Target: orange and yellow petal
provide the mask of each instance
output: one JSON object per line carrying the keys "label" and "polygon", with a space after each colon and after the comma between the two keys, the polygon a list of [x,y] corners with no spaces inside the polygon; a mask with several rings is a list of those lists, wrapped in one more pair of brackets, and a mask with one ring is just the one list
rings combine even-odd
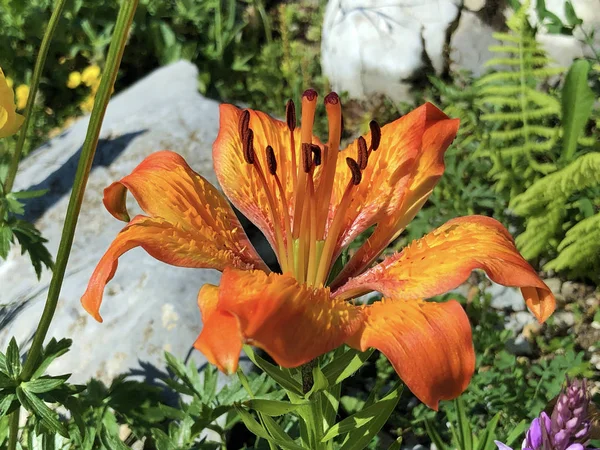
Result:
{"label": "orange and yellow petal", "polygon": [[217,308],[219,292],[218,286],[207,284],[201,288],[198,297],[198,305],[202,314],[203,329],[195,343],[194,347],[205,355],[208,361],[224,373],[231,374],[237,370],[242,344],[242,339],[237,320],[234,316]]}
{"label": "orange and yellow petal", "polygon": [[119,220],[128,221],[129,217],[126,207],[126,195],[129,190],[140,206],[149,216],[170,224],[174,230],[174,234],[184,233],[192,242],[188,244],[207,256],[198,256],[210,263],[207,267],[222,270],[229,265],[240,268],[256,268],[267,269],[249,241],[233,210],[221,193],[204,178],[192,170],[181,156],[171,151],[161,151],[152,154],[136,167],[131,174],[112,184],[104,192],[104,205],[111,214]]}
{"label": "orange and yellow petal", "polygon": [[386,297],[413,299],[430,297],[447,292],[463,283],[474,269],[483,269],[492,280],[502,285],[519,287],[529,308],[541,323],[545,321],[555,309],[555,298],[550,290],[527,261],[519,254],[509,233],[499,222],[492,218],[480,216],[468,216],[451,220],[439,228],[412,243],[407,247],[361,275],[350,280],[335,292],[336,296],[348,298],[370,290],[380,291]]}
{"label": "orange and yellow petal", "polygon": [[397,300],[383,300],[372,305],[364,307],[365,321],[359,332],[348,340],[348,344],[362,351],[372,347],[377,348],[387,357],[399,376],[416,397],[431,408],[437,410],[439,401],[453,399],[460,395],[467,387],[473,374],[475,366],[475,357],[469,320],[460,304],[453,300],[443,303],[431,303],[418,300],[413,301]]}
{"label": "orange and yellow petal", "polygon": [[243,341],[262,348],[282,367],[297,367],[343,344],[347,338],[357,332],[362,322],[362,313],[360,309],[344,301],[332,300],[328,288],[314,289],[298,282],[289,274],[280,275],[273,273],[268,275],[261,271],[243,271],[235,269],[226,269],[223,273],[219,290],[218,309],[236,316]]}
{"label": "orange and yellow petal", "polygon": [[8,137],[16,133],[22,125],[24,118],[22,115],[16,113],[15,96],[13,91],[7,81],[1,68],[0,69],[0,138]]}
{"label": "orange and yellow petal", "polygon": [[198,235],[192,230],[187,230],[164,220],[160,218],[151,218],[143,216],[136,216],[117,236],[99,262],[91,277],[86,290],[81,300],[83,306],[97,321],[102,321],[99,311],[105,286],[113,277],[117,268],[119,257],[133,248],[141,247],[153,257],[163,262],[176,266],[194,268],[212,268],[230,266],[240,266],[245,265],[235,253],[219,247],[216,242],[209,241]]}
{"label": "orange and yellow petal", "polygon": [[[360,271],[374,259],[397,235],[416,214],[428,197],[444,170],[443,156],[458,131],[459,120],[450,119],[440,110],[430,103],[426,103],[403,117],[381,128],[381,142],[377,151],[371,152],[362,180],[353,193],[353,202],[346,215],[345,224],[346,232],[340,236],[339,245],[344,247],[368,227],[377,223],[375,231],[365,246],[359,250],[345,270],[340,276],[346,278]],[[333,204],[337,204],[335,198],[340,198],[350,175],[345,165],[346,156],[356,157],[357,149],[357,140],[339,155],[336,177],[336,184]],[[368,146],[371,141],[371,132],[364,137]]]}
{"label": "orange and yellow petal", "polygon": [[[293,168],[299,168],[301,141],[300,128],[296,128],[294,135],[294,149],[292,150],[290,138],[291,134],[285,122],[279,121],[260,111],[248,110],[250,114],[249,128],[253,131],[255,153],[258,164],[250,165],[244,159],[242,143],[239,130],[239,122],[243,111],[232,105],[222,104],[220,108],[220,120],[219,133],[213,147],[213,156],[215,172],[223,191],[235,206],[263,232],[274,248],[276,240],[274,226],[284,229],[285,214],[282,206],[283,202],[275,178],[267,171],[266,148],[269,145],[273,147],[277,163],[277,174],[281,182],[290,218],[292,214],[294,186]],[[275,224],[270,210],[267,195],[271,195],[277,208]],[[257,167],[261,168],[267,183],[266,189],[257,172]],[[320,145],[319,140],[313,136],[313,143]]]}

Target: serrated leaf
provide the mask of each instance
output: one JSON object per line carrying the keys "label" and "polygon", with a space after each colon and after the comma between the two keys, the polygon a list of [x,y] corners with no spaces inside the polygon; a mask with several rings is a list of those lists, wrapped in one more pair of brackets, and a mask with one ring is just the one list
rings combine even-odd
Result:
{"label": "serrated leaf", "polygon": [[577,60],[571,66],[567,74],[562,92],[561,99],[563,134],[563,142],[562,157],[566,162],[570,162],[574,155],[577,147],[577,141],[591,115],[593,105],[595,100],[595,96],[588,84],[588,75],[590,68],[589,62],[585,60]]}
{"label": "serrated leaf", "polygon": [[42,361],[32,375],[30,380],[34,380],[44,374],[46,370],[55,359],[59,357],[68,352],[70,347],[72,344],[72,340],[64,338],[57,341],[53,337],[45,347],[43,352]]}
{"label": "serrated leaf", "polygon": [[324,367],[322,371],[328,381],[330,386],[332,386],[341,382],[355,373],[373,353],[374,349],[367,350],[365,353],[354,349],[350,348],[339,357],[335,359]]}
{"label": "serrated leaf", "polygon": [[294,404],[288,402],[282,401],[259,399],[251,399],[242,403],[250,409],[251,409],[271,417],[277,417],[292,412],[305,405],[308,405],[308,402],[305,402]]}
{"label": "serrated leaf", "polygon": [[41,236],[41,233],[31,224],[23,220],[11,220],[9,223],[13,233],[21,246],[21,254],[28,253],[30,257],[31,262],[34,267],[38,280],[41,276],[42,268],[43,263],[48,269],[52,269],[54,264],[51,256],[44,244],[47,240]]}
{"label": "serrated leaf", "polygon": [[38,397],[35,394],[18,387],[16,393],[20,403],[29,411],[41,420],[42,423],[47,427],[50,432],[57,433],[64,437],[68,438],[69,436],[66,427],[58,418],[58,414],[53,411]]}
{"label": "serrated leaf", "polygon": [[387,395],[377,402],[366,408],[346,418],[329,429],[322,438],[320,442],[326,442],[340,435],[349,434],[348,442],[341,448],[345,449],[343,450],[365,448],[353,445],[359,443],[366,445],[385,423],[398,402],[403,388],[399,383]]}
{"label": "serrated leaf", "polygon": [[18,345],[14,337],[13,337],[9,343],[6,354],[7,373],[12,379],[16,380],[20,374],[21,370],[21,363]]}
{"label": "serrated leaf", "polygon": [[33,380],[26,382],[21,383],[21,387],[26,390],[32,393],[37,394],[48,392],[53,390],[64,384],[71,375],[63,375],[58,377],[43,377]]}

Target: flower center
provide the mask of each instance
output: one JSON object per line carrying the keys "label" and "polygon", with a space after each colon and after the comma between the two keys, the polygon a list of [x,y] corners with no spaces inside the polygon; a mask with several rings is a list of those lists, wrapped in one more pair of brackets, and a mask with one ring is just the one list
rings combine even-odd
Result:
{"label": "flower center", "polygon": [[[346,163],[351,175],[344,191],[335,209],[330,209],[336,171],[342,128],[341,102],[337,94],[333,92],[327,95],[324,100],[329,124],[328,143],[322,146],[313,142],[313,128],[318,94],[313,90],[306,90],[302,98],[302,118],[300,132],[301,141],[299,147],[300,154],[296,156],[296,111],[292,99],[286,104],[286,122],[289,135],[289,151],[268,144],[265,149],[266,172],[261,165],[254,144],[254,133],[250,126],[250,112],[245,109],[240,117],[238,130],[241,138],[244,160],[255,169],[260,184],[265,193],[274,229],[275,249],[282,271],[293,273],[297,280],[310,286],[323,287],[326,283],[332,266],[340,250],[345,216],[353,200],[353,193],[361,183],[371,152],[376,151],[380,144],[381,132],[379,125],[374,121],[370,122],[371,140],[370,147],[362,136],[358,138],[356,158],[346,157]],[[290,180],[294,193],[289,199],[284,188]],[[275,191],[270,187],[274,185],[267,177],[274,179]]]}

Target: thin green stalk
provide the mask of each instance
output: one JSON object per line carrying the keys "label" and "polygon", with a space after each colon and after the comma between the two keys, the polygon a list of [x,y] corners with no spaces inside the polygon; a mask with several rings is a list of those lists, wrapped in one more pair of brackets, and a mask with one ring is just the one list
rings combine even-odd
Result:
{"label": "thin green stalk", "polygon": [[[32,117],[35,98],[38,90],[41,77],[50,45],[53,36],[61,16],[66,0],[57,0],[42,41],[36,62],[30,87],[25,112],[25,119],[20,131],[19,138],[9,166],[6,179],[4,185],[5,192],[10,192],[13,186],[19,163],[22,155],[28,127]],[[0,211],[0,218],[2,216]]]}
{"label": "thin green stalk", "polygon": [[15,450],[17,442],[19,428],[20,412],[20,407],[12,413],[10,417],[9,431],[9,435],[8,450]]}
{"label": "thin green stalk", "polygon": [[62,234],[52,279],[50,283],[46,304],[20,377],[23,380],[28,380],[35,370],[42,349],[42,345],[55,312],[67,265],[85,189],[91,168],[97,144],[102,123],[111,92],[115,82],[130,28],[138,2],[138,0],[122,0],[107,58],[106,68],[99,86],[82,150],[66,215],[65,223]]}

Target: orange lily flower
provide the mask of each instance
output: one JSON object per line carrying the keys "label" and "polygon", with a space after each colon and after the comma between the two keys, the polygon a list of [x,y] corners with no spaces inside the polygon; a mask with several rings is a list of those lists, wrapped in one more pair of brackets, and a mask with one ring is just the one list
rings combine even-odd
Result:
{"label": "orange lily flower", "polygon": [[[260,112],[222,104],[219,133],[213,147],[214,168],[224,193],[241,212],[260,228],[276,252],[282,273],[270,272],[250,243],[227,200],[179,156],[166,150],[149,156],[132,173],[105,189],[104,204],[113,216],[128,223],[99,262],[81,302],[87,311],[101,321],[99,311],[104,287],[114,274],[120,254],[140,245],[154,258],[178,266],[217,269],[223,271],[220,286],[204,285],[199,292],[198,302],[204,326],[194,346],[226,373],[235,372],[243,342],[261,347],[283,367],[297,367],[345,343],[362,351],[374,346],[385,354],[412,393],[433,409],[440,400],[455,398],[466,388],[474,371],[475,360],[469,320],[458,302],[435,303],[422,300],[453,289],[466,280],[473,269],[482,269],[497,283],[520,287],[531,311],[543,322],[554,310],[555,298],[530,265],[519,255],[508,232],[494,219],[477,216],[456,218],[370,269],[369,265],[403,230],[425,202],[444,170],[443,155],[458,130],[458,120],[452,120],[430,103],[381,128],[371,121],[370,131],[340,152],[341,104],[335,92],[324,98],[330,128],[326,145],[311,135],[318,95],[310,89],[303,94],[301,127],[297,128],[294,104],[288,101],[285,123]],[[329,273],[340,252],[358,235],[374,224],[374,232],[333,281]],[[130,219],[124,204],[127,189],[147,214]],[[350,300],[372,290],[382,293],[385,299],[368,306],[355,304]]]}

